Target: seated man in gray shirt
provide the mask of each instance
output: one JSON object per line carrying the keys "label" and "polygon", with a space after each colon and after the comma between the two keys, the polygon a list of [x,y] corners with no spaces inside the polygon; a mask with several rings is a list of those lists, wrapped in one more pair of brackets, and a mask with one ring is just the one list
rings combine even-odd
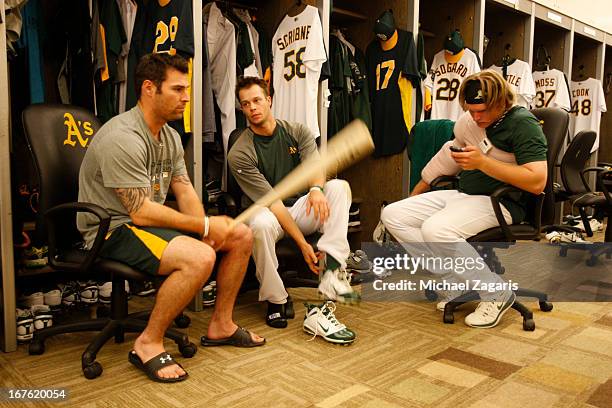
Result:
{"label": "seated man in gray shirt", "polygon": [[[160,287],[146,328],[136,340],[128,360],[155,381],[173,382],[185,379],[187,374],[163,348],[163,335],[175,317],[183,310],[209,277],[215,264],[216,250],[226,252],[219,266],[217,279],[218,297],[206,336],[202,338],[203,345],[218,345],[227,344],[246,347],[264,345],[264,339],[237,326],[232,319],[234,302],[245,273],[252,246],[252,233],[243,223],[231,229],[231,219],[227,217],[208,217],[188,177],[180,137],[166,122],[181,118],[189,99],[188,63],[181,56],[165,54],[150,54],[143,57],[137,66],[135,75],[138,104],[130,110],[113,118],[100,128],[89,147],[82,163],[79,178],[79,201],[95,203],[106,209],[111,215],[111,230],[101,251],[101,256],[121,262],[148,274],[168,276]],[[89,214],[78,213],[77,224],[88,245],[92,243],[98,227],[98,219]],[[169,187],[174,192],[178,205],[178,211],[164,205]]]}
{"label": "seated man in gray shirt", "polygon": [[[320,230],[323,234],[317,245],[324,254],[319,290],[327,299],[345,302],[354,302],[359,300],[357,293],[352,290],[345,269],[350,250],[347,238],[348,220],[351,197],[350,187],[346,181],[338,180],[326,181],[323,172],[311,181],[309,193],[301,196],[289,209],[282,201],[275,202],[268,208],[261,209],[249,222],[254,234],[253,256],[256,264],[256,274],[260,283],[259,300],[268,302],[266,322],[270,327],[281,328],[287,327],[287,319],[295,316],[288,298],[288,294],[278,273],[278,262],[275,251],[275,244],[285,233],[295,240],[307,264],[314,273],[319,273],[318,258],[311,245],[305,240],[304,235]],[[275,119],[271,111],[271,102],[266,82],[259,78],[247,77],[239,80],[235,91],[250,127],[244,130],[228,154],[228,161],[233,175],[244,192],[252,201],[256,201],[270,190],[305,159],[318,154],[314,138],[311,132],[303,125]],[[335,305],[331,302],[320,305],[308,305],[307,315],[304,321],[304,330],[314,335],[319,335],[328,341],[338,343],[349,343],[355,340],[355,333],[337,321],[334,315]]]}

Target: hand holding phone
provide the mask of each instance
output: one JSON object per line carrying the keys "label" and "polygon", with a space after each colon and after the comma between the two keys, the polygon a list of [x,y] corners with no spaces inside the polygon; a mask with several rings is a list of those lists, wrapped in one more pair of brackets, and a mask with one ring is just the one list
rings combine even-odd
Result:
{"label": "hand holding phone", "polygon": [[463,148],[457,147],[453,145],[450,145],[449,147],[452,152],[462,152],[464,151]]}

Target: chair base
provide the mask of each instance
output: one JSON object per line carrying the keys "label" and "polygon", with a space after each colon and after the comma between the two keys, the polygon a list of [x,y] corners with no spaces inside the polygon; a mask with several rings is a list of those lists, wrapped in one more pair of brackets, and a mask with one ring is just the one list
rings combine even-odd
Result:
{"label": "chair base", "polygon": [[[443,313],[443,322],[447,324],[454,324],[454,312],[456,308],[468,302],[472,301],[481,300],[477,291],[470,291],[445,304],[445,309]],[[547,312],[551,311],[553,309],[553,305],[547,301],[547,295],[544,293],[528,289],[522,289],[520,288],[513,292],[518,296],[538,298],[540,310]],[[515,301],[512,308],[520,313],[523,318],[523,330],[528,331],[535,331],[535,324],[532,311],[520,302]],[[429,299],[431,295],[426,295]]]}

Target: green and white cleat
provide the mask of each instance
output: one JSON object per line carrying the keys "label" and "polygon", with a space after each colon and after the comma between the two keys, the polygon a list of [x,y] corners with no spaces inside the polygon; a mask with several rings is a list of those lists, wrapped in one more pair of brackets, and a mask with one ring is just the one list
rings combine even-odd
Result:
{"label": "green and white cleat", "polygon": [[303,324],[303,330],[313,336],[309,341],[314,339],[317,335],[329,342],[337,344],[350,344],[356,340],[356,334],[338,321],[334,314],[336,307],[333,302],[328,301],[321,305],[317,305],[304,303],[307,310]]}

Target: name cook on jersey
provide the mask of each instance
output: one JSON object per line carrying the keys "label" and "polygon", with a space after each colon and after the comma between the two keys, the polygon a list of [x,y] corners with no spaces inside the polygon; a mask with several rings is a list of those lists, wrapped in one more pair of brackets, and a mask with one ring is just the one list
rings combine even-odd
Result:
{"label": "name cook on jersey", "polygon": [[277,39],[277,44],[280,50],[284,50],[286,48],[294,42],[300,40],[307,40],[309,36],[311,25],[305,25],[296,28],[288,32],[288,33]]}
{"label": "name cook on jersey", "polygon": [[442,75],[449,73],[455,73],[461,76],[461,77],[465,77],[469,69],[462,64],[454,63],[446,63],[448,64],[443,64],[438,67],[434,73],[436,77]]}

